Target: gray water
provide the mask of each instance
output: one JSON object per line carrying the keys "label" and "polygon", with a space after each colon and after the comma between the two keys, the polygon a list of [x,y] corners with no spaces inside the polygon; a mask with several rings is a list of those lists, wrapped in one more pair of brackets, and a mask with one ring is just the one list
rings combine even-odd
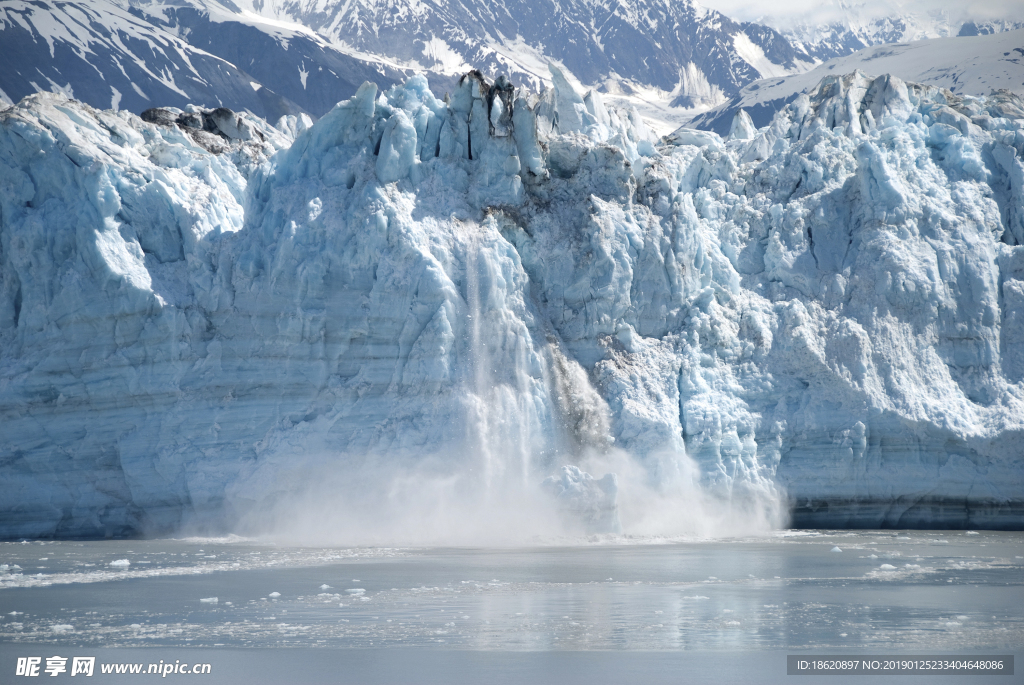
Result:
{"label": "gray water", "polygon": [[[761,538],[634,545],[620,538],[573,546],[497,549],[294,548],[245,539],[19,542],[0,543],[0,682],[8,682],[15,658],[39,651],[128,654],[154,649],[165,658],[234,662],[267,675],[269,666],[299,658],[308,667],[340,658],[365,664],[365,671],[348,671],[354,682],[432,681],[425,664],[505,664],[503,674],[535,663],[533,674],[583,673],[571,663],[603,664],[593,676],[624,683],[632,664],[664,664],[664,676],[674,674],[673,660],[690,654],[713,682],[725,662],[757,683],[785,677],[785,653],[850,654],[1015,654],[1024,646],[1024,534],[1018,532],[908,531],[783,532]],[[443,682],[472,682],[481,677],[470,669]],[[404,662],[412,669],[405,676],[389,671]],[[206,682],[228,682],[223,663],[217,676]]]}

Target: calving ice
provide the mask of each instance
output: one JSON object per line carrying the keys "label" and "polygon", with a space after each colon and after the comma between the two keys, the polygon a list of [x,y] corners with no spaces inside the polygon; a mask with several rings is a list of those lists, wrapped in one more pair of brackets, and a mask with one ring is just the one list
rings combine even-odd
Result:
{"label": "calving ice", "polygon": [[635,113],[606,108],[597,92],[581,95],[553,68],[553,88],[538,95],[470,73],[441,101],[420,76],[380,94],[371,83],[316,122],[285,116],[276,126],[225,110],[98,111],[59,95],[37,94],[0,113],[0,388],[3,537],[117,535],[191,527],[275,528],[341,540],[488,540],[599,532],[639,535],[712,534],[780,523],[790,513],[802,525],[1019,527],[1024,505],[1024,109],[1013,94],[970,98],[886,76],[829,76],[759,130],[740,112],[728,138],[685,128],[659,140]]}

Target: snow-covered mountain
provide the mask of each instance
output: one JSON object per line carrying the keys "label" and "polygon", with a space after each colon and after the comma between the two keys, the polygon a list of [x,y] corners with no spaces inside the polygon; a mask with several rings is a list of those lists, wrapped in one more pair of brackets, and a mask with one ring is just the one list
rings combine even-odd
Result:
{"label": "snow-covered mountain", "polygon": [[942,8],[916,4],[851,3],[844,0],[834,0],[818,4],[803,15],[791,16],[785,18],[763,17],[762,22],[779,29],[795,48],[821,61],[847,55],[867,47],[950,37],[987,35],[1024,28],[1024,6],[1013,12],[1009,6],[1002,9],[1010,15],[997,18],[990,16],[995,9],[990,9],[984,18],[978,15],[985,9],[980,7]]}
{"label": "snow-covered mountain", "polygon": [[598,87],[611,97],[653,101],[659,106],[693,107],[717,104],[752,80],[802,71],[813,64],[773,29],[756,24],[738,23],[687,0],[617,0],[613,2],[528,0],[421,3],[410,0],[322,1],[302,3],[269,0],[92,0],[85,2],[12,0],[0,9],[0,89],[11,102],[39,90],[60,88],[97,107],[119,106],[137,112],[158,105],[182,107],[189,102],[248,110],[272,120],[285,113],[305,112],[319,117],[368,79],[385,88],[418,72],[426,75],[436,93],[452,89],[459,75],[475,67],[492,78],[504,73],[512,82],[539,90],[550,81],[546,64],[558,63],[571,82]]}
{"label": "snow-covered mountain", "polygon": [[0,100],[15,101],[33,92],[58,90],[96,107],[126,109],[137,113],[155,106],[184,106],[191,103],[247,110],[272,121],[286,114],[308,113],[318,116],[352,95],[366,79],[387,87],[408,77],[413,71],[338,51],[306,28],[226,13],[199,12],[187,5],[168,8],[166,14],[146,14],[135,4],[106,0],[71,2],[13,0],[0,6]]}
{"label": "snow-covered mountain", "polygon": [[809,93],[825,76],[858,70],[875,75],[889,73],[911,81],[938,86],[958,95],[981,96],[1003,89],[1024,95],[1024,29],[981,36],[936,39],[867,48],[850,55],[833,59],[803,74],[757,81],[747,85],[728,102],[695,116],[687,125],[727,135],[736,113],[741,109],[745,110],[757,127],[767,125],[776,112],[803,93]]}
{"label": "snow-covered mountain", "polygon": [[309,26],[332,41],[433,68],[463,70],[469,65],[493,76],[504,72],[514,81],[535,88],[548,80],[545,62],[553,59],[586,84],[596,86],[614,76],[692,99],[711,96],[711,88],[730,95],[751,79],[801,69],[801,56],[773,29],[755,24],[735,22],[690,0],[570,0],[564,3],[553,0],[477,0],[458,3],[366,0],[342,3],[323,0],[302,4],[280,0],[240,0],[239,4],[248,11]]}
{"label": "snow-covered mountain", "polygon": [[0,116],[0,536],[97,535],[163,530],[194,520],[222,523],[314,502],[318,524],[342,533],[391,518],[396,530],[492,523],[534,533],[562,517],[592,530],[669,534],[687,530],[702,502],[714,500],[741,517],[791,506],[798,523],[836,525],[1020,526],[1024,517],[1024,106],[1018,97],[962,98],[890,77],[832,76],[781,110],[761,131],[740,114],[729,138],[685,129],[661,141],[634,115],[606,107],[596,91],[582,95],[555,69],[542,97],[468,74],[446,103],[435,98],[422,75],[382,94],[370,83],[312,125],[292,116],[276,129],[251,116],[198,108],[151,110],[144,120],[126,112],[98,111],[57,94],[36,94]]}

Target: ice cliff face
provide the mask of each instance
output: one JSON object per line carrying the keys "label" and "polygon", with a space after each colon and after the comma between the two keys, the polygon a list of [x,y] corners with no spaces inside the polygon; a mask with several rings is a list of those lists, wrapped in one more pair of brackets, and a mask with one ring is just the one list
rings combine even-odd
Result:
{"label": "ice cliff face", "polygon": [[624,454],[653,492],[668,492],[697,465],[702,490],[726,501],[787,496],[799,524],[1020,526],[1024,493],[1024,133],[1015,97],[967,98],[885,77],[830,77],[759,130],[740,117],[729,139],[686,129],[658,141],[635,114],[609,111],[594,92],[581,97],[555,72],[555,88],[538,97],[469,74],[449,102],[435,99],[420,76],[381,95],[370,83],[311,126],[291,117],[274,127],[227,111],[154,110],[145,117],[98,111],[56,95],[35,95],[0,113],[0,535],[12,536],[125,534],[244,515],[315,479],[428,471],[463,481],[486,496],[508,482],[547,493],[606,529],[618,529],[614,503],[629,498],[629,483],[596,469]]}

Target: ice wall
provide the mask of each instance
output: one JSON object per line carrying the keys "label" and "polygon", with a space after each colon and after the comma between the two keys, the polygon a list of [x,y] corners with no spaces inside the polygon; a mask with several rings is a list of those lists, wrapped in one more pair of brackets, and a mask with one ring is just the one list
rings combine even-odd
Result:
{"label": "ice wall", "polygon": [[[1024,519],[1024,114],[1015,96],[963,98],[889,77],[831,76],[759,130],[740,118],[729,139],[686,129],[658,141],[635,113],[607,110],[596,92],[581,96],[554,70],[554,88],[537,97],[469,73],[450,97],[438,101],[420,77],[382,94],[370,83],[315,124],[285,119],[275,127],[225,110],[152,110],[145,117],[98,111],[56,95],[36,94],[0,115],[0,536],[110,535],[167,530],[194,522],[232,522],[329,476],[341,485],[398,474],[454,479],[453,493],[481,502],[539,491],[608,530],[625,529],[614,508],[634,486],[649,488],[666,502],[697,468],[701,492],[731,502],[788,497],[798,522],[834,525],[1020,526]],[[642,477],[627,482],[594,469],[625,458]],[[386,482],[360,488],[394,500],[396,489]]]}

